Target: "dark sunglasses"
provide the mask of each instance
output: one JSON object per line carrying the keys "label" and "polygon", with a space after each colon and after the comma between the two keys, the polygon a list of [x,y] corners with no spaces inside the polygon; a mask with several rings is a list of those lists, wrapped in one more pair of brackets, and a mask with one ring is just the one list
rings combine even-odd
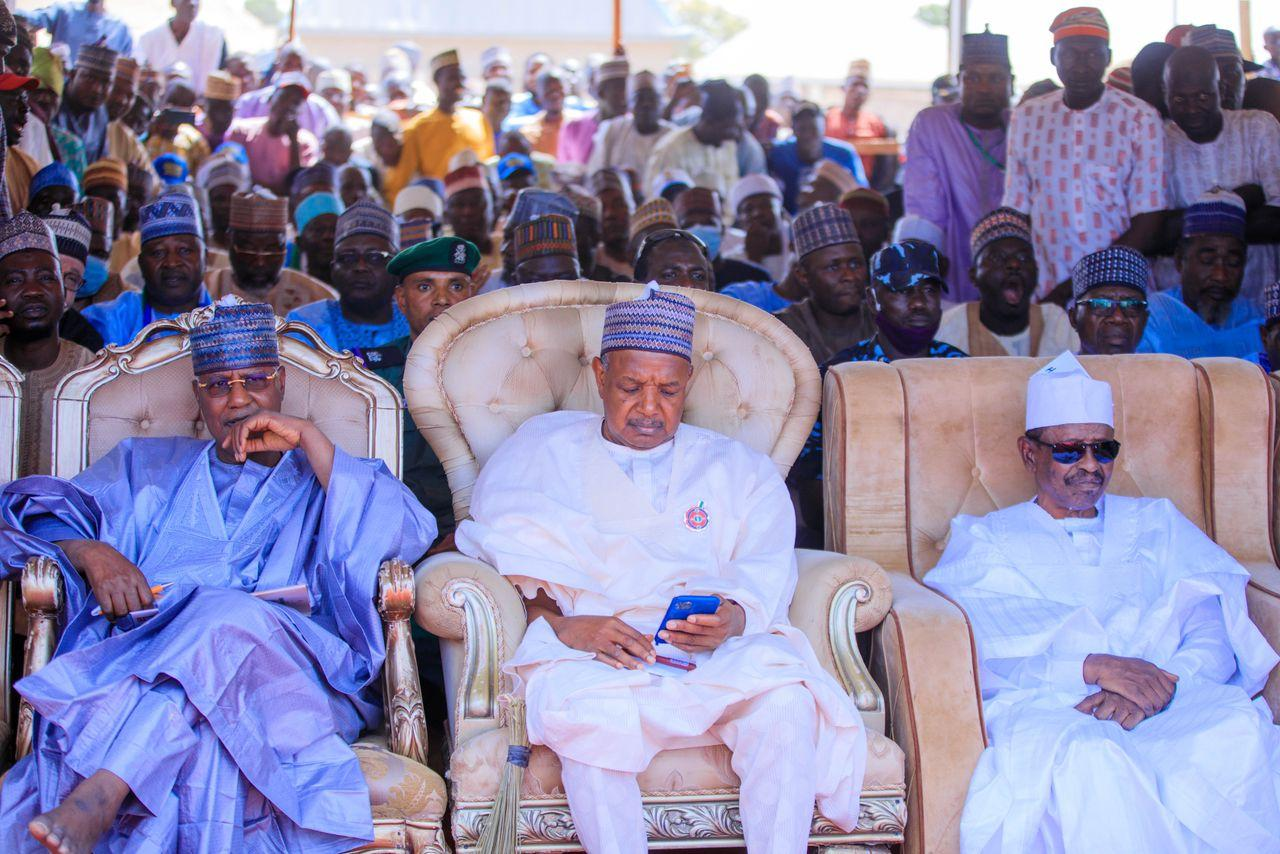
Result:
{"label": "dark sunglasses", "polygon": [[1085,442],[1073,442],[1051,443],[1045,442],[1030,435],[1026,435],[1027,439],[1039,445],[1049,448],[1051,455],[1055,462],[1065,465],[1071,465],[1079,462],[1085,455],[1087,451],[1091,452],[1097,462],[1104,465],[1113,462],[1118,456],[1122,444],[1116,440],[1106,440],[1089,443]]}
{"label": "dark sunglasses", "polygon": [[1132,298],[1116,299],[1096,297],[1078,300],[1077,304],[1086,306],[1091,312],[1107,315],[1118,307],[1125,316],[1134,317],[1147,310],[1148,304],[1147,300],[1139,298]]}

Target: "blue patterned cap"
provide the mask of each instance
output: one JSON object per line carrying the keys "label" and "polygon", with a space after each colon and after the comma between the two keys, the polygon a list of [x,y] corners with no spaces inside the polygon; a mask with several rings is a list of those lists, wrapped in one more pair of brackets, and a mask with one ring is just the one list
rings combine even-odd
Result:
{"label": "blue patterned cap", "polygon": [[279,345],[276,330],[276,317],[270,305],[259,303],[246,303],[233,296],[227,296],[213,306],[209,318],[193,328],[189,337],[194,375],[198,376],[214,372],[232,371],[256,367],[275,367],[279,365]]}
{"label": "blue patterned cap", "polygon": [[1265,319],[1269,321],[1280,318],[1280,278],[1267,286],[1264,291],[1264,303]]}
{"label": "blue patterned cap", "polygon": [[189,169],[186,160],[178,154],[172,153],[166,153],[160,155],[153,160],[153,168],[164,184],[169,185],[179,184],[185,182],[189,175]]}
{"label": "blue patterned cap", "polygon": [[349,206],[339,217],[335,234],[335,247],[349,237],[362,234],[369,234],[389,240],[393,251],[399,251],[399,227],[393,215],[387,210],[376,203],[366,199],[362,199]]}
{"label": "blue patterned cap", "polygon": [[948,289],[940,271],[940,260],[938,250],[930,243],[912,238],[889,244],[874,254],[870,264],[872,281],[887,288],[892,292],[899,293],[929,280],[936,281],[944,292]]}
{"label": "blue patterned cap", "polygon": [[203,235],[200,217],[194,200],[189,194],[178,192],[168,192],[152,203],[142,207],[139,212],[139,227],[141,242],[145,243],[155,239],[177,235],[191,235],[203,240]]}
{"label": "blue patterned cap", "polygon": [[33,177],[29,187],[29,194],[32,198],[43,189],[54,186],[69,187],[72,191],[74,200],[79,198],[80,192],[79,182],[74,173],[63,162],[55,161],[39,170]]}
{"label": "blue patterned cap", "polygon": [[558,214],[576,220],[578,211],[572,200],[558,193],[537,188],[523,188],[517,195],[506,225],[512,228],[537,217],[549,214]]}
{"label": "blue patterned cap", "polygon": [[1115,245],[1084,256],[1072,270],[1072,280],[1073,302],[1094,288],[1110,285],[1126,286],[1146,294],[1150,275],[1149,265],[1142,253],[1130,247]]}
{"label": "blue patterned cap", "polygon": [[677,355],[692,362],[692,343],[696,311],[692,300],[681,294],[659,290],[655,283],[650,283],[650,290],[643,298],[610,304],[605,311],[601,350],[601,356],[616,350],[637,350]]}
{"label": "blue patterned cap", "polygon": [[1246,216],[1246,207],[1243,199],[1235,193],[1218,188],[1214,188],[1201,195],[1196,201],[1184,210],[1182,237],[1187,238],[1197,235],[1211,234],[1228,235],[1244,241]]}

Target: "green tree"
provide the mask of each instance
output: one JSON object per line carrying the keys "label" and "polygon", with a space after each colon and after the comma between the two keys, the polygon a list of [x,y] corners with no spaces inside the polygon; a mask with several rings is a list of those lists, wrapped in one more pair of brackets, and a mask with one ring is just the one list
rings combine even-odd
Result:
{"label": "green tree", "polygon": [[667,0],[667,7],[677,21],[692,30],[692,39],[687,52],[689,58],[695,60],[709,53],[744,30],[749,23],[746,19],[728,10],[713,0]]}
{"label": "green tree", "polygon": [[945,28],[949,27],[950,8],[948,4],[929,4],[918,7],[914,17],[928,26]]}
{"label": "green tree", "polygon": [[244,7],[249,13],[268,26],[279,24],[285,14],[279,7],[275,0],[245,0]]}

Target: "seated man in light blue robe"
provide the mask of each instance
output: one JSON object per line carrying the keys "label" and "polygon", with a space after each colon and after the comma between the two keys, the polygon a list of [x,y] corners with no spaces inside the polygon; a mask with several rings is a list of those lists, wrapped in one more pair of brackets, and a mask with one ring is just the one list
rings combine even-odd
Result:
{"label": "seated man in light blue robe", "polygon": [[1280,852],[1280,731],[1260,693],[1278,657],[1249,618],[1245,595],[1251,574],[1165,499],[1123,497],[1106,493],[1121,448],[1114,429],[1112,388],[1088,375],[1072,354],[1065,353],[1032,377],[1027,389],[1026,433],[1017,440],[1017,454],[1036,482],[1035,498],[980,517],[960,516],[953,521],[946,551],[923,581],[961,605],[974,631],[988,744],[973,775],[960,824],[961,852]]}
{"label": "seated man in light blue robe", "polygon": [[[312,422],[279,413],[285,387],[272,309],[226,299],[190,334],[197,403],[213,439],[127,439],[71,481],[50,477],[21,478],[0,489],[0,571],[13,579],[31,554],[56,559],[65,585],[65,623],[54,659],[15,687],[37,712],[33,751],[10,769],[0,790],[0,850],[112,851],[345,851],[373,838],[369,793],[350,743],[381,720],[378,677],[386,649],[374,602],[379,564],[392,556],[416,561],[436,536],[435,520],[379,461],[354,458],[336,447]],[[300,585],[305,587],[298,610],[251,595]]]}
{"label": "seated man in light blue robe", "polygon": [[1148,321],[1137,352],[1169,353],[1189,358],[1216,356],[1250,357],[1257,352],[1261,313],[1251,301],[1239,297],[1244,274],[1247,248],[1245,239],[1246,209],[1243,200],[1233,192],[1212,189],[1184,211],[1182,239],[1173,258],[1181,279],[1180,286],[1149,295]]}

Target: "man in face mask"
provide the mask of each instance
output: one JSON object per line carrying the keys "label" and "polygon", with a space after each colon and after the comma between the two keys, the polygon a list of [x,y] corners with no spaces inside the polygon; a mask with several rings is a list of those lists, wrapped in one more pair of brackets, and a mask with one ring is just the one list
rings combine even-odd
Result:
{"label": "man in face mask", "polygon": [[744,260],[724,257],[721,250],[725,234],[725,225],[720,195],[717,191],[701,187],[691,187],[678,195],[673,203],[679,227],[695,235],[706,245],[713,267],[717,284],[722,287],[742,282],[767,282],[773,280],[768,271],[760,266]]}

